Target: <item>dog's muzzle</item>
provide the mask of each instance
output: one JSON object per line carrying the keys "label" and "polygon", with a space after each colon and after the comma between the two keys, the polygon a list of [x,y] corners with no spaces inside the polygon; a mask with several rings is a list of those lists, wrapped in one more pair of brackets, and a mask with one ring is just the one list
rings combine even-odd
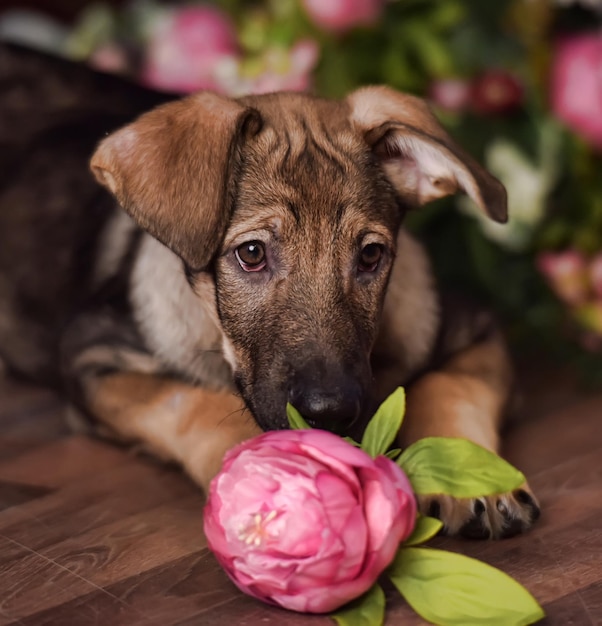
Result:
{"label": "dog's muzzle", "polygon": [[365,395],[363,388],[354,378],[337,372],[320,375],[320,368],[308,368],[296,373],[289,389],[288,400],[299,412],[310,426],[341,434],[347,434],[361,416]]}

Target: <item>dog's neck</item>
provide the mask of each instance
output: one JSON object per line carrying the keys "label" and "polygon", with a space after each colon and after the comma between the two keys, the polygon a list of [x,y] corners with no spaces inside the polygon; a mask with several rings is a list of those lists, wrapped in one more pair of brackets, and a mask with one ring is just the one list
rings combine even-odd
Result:
{"label": "dog's neck", "polygon": [[213,283],[208,277],[204,281],[202,276],[196,279],[194,291],[187,279],[182,261],[171,251],[149,235],[144,235],[137,260],[133,268],[131,279],[131,300],[134,316],[149,349],[164,362],[166,366],[195,381],[211,387],[223,387],[223,381],[231,378],[230,369],[222,354],[222,333],[217,316]]}

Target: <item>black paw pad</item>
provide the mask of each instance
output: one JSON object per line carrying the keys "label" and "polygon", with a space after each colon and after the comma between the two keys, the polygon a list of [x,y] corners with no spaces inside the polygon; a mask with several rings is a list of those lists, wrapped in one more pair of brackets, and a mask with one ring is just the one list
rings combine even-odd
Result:
{"label": "black paw pad", "polygon": [[440,519],[441,511],[441,507],[439,502],[435,500],[433,500],[430,504],[428,511],[428,516],[433,518]]}
{"label": "black paw pad", "polygon": [[530,520],[534,522],[539,519],[541,511],[539,507],[536,503],[531,495],[527,491],[520,489],[513,493],[514,498],[520,503],[526,507],[530,509]]}
{"label": "black paw pad", "polygon": [[486,508],[484,503],[480,500],[476,500],[473,505],[473,517],[461,527],[459,534],[464,537],[470,539],[489,539],[491,535],[491,531],[487,526],[485,522],[486,515],[484,515]]}
{"label": "black paw pad", "polygon": [[518,519],[509,519],[507,518],[504,525],[503,529],[500,535],[501,538],[510,538],[515,536],[521,533],[525,530],[525,525],[522,520]]}
{"label": "black paw pad", "polygon": [[474,503],[473,508],[474,514],[477,516],[481,516],[485,511],[485,504],[480,500],[476,500]]}
{"label": "black paw pad", "polygon": [[491,531],[486,526],[482,518],[472,518],[460,528],[459,534],[465,538],[470,539],[489,539],[491,535]]}

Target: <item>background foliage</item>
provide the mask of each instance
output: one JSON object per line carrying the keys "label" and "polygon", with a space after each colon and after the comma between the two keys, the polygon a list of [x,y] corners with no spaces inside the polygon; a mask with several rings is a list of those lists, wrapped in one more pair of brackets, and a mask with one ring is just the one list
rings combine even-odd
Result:
{"label": "background foliage", "polygon": [[382,83],[429,98],[439,117],[455,138],[505,183],[509,192],[511,218],[508,225],[497,226],[480,218],[465,198],[446,199],[410,216],[409,227],[420,234],[430,248],[442,281],[470,291],[492,305],[505,320],[515,343],[523,348],[543,348],[560,359],[576,363],[590,382],[602,381],[602,0],[346,0],[229,0],[181,4],[137,0],[117,10],[100,3],[85,9],[74,28],[53,23],[46,17],[15,11],[0,18],[0,36],[26,41],[163,89],[185,92],[207,87],[233,95],[282,89],[312,89],[321,96],[340,96],[361,84]]}

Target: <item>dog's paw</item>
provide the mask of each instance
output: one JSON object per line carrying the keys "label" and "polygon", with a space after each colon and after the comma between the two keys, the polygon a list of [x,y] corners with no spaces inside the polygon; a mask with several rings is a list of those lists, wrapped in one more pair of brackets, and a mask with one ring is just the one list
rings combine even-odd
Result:
{"label": "dog's paw", "polygon": [[428,496],[418,496],[419,507],[422,514],[440,519],[443,523],[442,533],[448,535],[457,535],[471,539],[496,539],[512,537],[530,528],[540,515],[540,507],[535,497],[528,486],[524,486],[510,493],[474,499],[456,499],[446,495]]}

